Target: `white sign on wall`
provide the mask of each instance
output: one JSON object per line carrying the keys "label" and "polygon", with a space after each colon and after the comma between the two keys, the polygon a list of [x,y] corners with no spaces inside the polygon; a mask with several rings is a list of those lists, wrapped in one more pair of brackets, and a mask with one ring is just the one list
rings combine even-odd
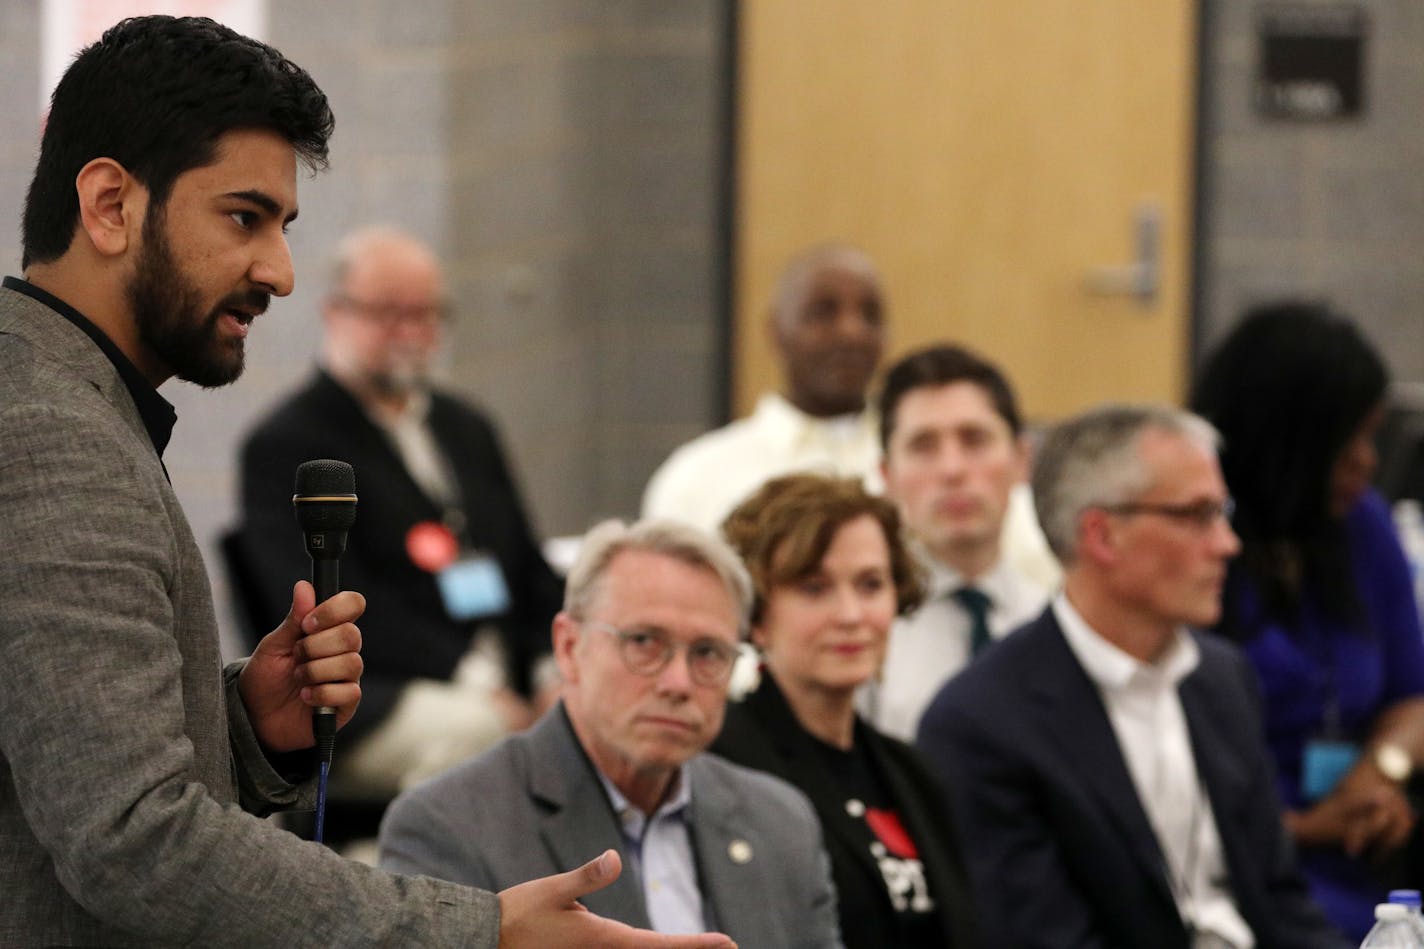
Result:
{"label": "white sign on wall", "polygon": [[41,74],[39,112],[41,119],[48,113],[50,94],[79,50],[99,39],[104,31],[126,17],[154,14],[209,17],[245,35],[260,39],[264,37],[266,25],[266,0],[43,0],[41,15]]}

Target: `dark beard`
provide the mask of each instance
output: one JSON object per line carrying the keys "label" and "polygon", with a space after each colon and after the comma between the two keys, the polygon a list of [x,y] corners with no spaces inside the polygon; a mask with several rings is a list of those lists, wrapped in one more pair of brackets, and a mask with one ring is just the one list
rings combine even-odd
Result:
{"label": "dark beard", "polygon": [[254,289],[231,294],[206,314],[200,314],[200,294],[175,263],[160,208],[150,207],[142,230],[143,247],[134,273],[125,290],[135,316],[141,341],[177,377],[208,389],[228,384],[240,377],[244,367],[244,339],[225,340],[220,338],[218,323],[226,310],[233,307],[264,310],[270,301],[268,293]]}

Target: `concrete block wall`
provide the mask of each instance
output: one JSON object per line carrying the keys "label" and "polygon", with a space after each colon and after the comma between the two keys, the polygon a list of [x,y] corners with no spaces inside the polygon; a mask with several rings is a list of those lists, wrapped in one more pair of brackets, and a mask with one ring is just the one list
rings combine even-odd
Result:
{"label": "concrete block wall", "polygon": [[[598,517],[634,515],[645,478],[669,449],[715,419],[718,261],[725,5],[714,1],[674,3],[591,0],[429,0],[398,6],[368,0],[353,7],[337,2],[272,5],[271,41],[312,72],[331,96],[339,120],[330,172],[312,184],[311,293],[320,289],[322,252],[348,227],[370,220],[395,221],[431,238],[444,256],[457,313],[444,370],[449,385],[491,411],[522,483],[532,518],[545,536],[580,532]],[[294,308],[294,324],[251,362],[268,367],[268,378],[254,378],[249,403],[262,404],[305,374],[315,339],[311,300]],[[223,474],[212,470],[197,481],[227,492]]]}
{"label": "concrete block wall", "polygon": [[1257,116],[1252,105],[1252,86],[1258,66],[1258,15],[1269,4],[1255,0],[1205,0],[1207,90],[1204,121],[1205,206],[1204,253],[1201,271],[1203,345],[1217,340],[1249,304],[1284,295],[1326,298],[1353,315],[1385,355],[1397,380],[1424,381],[1424,213],[1424,32],[1424,7],[1415,0],[1353,0],[1369,19],[1365,64],[1365,109],[1358,119],[1324,123],[1281,122]]}
{"label": "concrete block wall", "polygon": [[[237,519],[234,462],[242,433],[309,373],[319,340],[316,312],[331,246],[350,227],[369,222],[395,222],[431,239],[446,261],[457,313],[444,368],[450,386],[486,407],[498,423],[540,533],[550,536],[582,531],[595,517],[634,515],[645,479],[670,449],[717,419],[715,399],[722,239],[719,232],[725,42],[729,6],[720,0],[419,0],[397,5],[378,0],[304,0],[299,4],[269,3],[267,40],[310,71],[328,94],[338,119],[329,172],[300,182],[301,216],[290,231],[298,288],[253,327],[245,376],[232,386],[209,392],[175,381],[162,387],[181,417],[165,461],[210,563],[228,653],[240,653],[216,546],[219,533]],[[0,256],[6,273],[18,273],[21,207],[37,149],[38,0],[5,0],[0,11],[0,120],[17,133],[0,137]]]}
{"label": "concrete block wall", "polygon": [[33,0],[0,3],[0,91],[0,124],[7,132],[0,136],[0,259],[5,274],[18,274],[21,251],[20,236],[24,197],[38,153],[39,130],[38,103],[40,81],[36,38],[39,27],[39,4]]}

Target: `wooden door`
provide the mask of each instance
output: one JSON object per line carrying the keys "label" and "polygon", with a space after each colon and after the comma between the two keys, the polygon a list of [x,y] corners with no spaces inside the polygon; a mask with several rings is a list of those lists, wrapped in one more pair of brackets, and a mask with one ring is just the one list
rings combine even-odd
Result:
{"label": "wooden door", "polygon": [[[880,264],[886,280],[893,355],[933,340],[959,340],[998,361],[1010,373],[1030,418],[1045,421],[1104,399],[1180,400],[1187,372],[1196,5],[1188,0],[884,0],[745,0],[739,6],[738,145],[734,251],[735,349],[734,412],[742,414],[779,379],[764,327],[770,288],[784,261],[803,245],[835,237],[862,245]],[[1121,269],[1138,259],[1140,219],[1158,222],[1156,290],[1149,298],[1113,290],[1143,275]]]}

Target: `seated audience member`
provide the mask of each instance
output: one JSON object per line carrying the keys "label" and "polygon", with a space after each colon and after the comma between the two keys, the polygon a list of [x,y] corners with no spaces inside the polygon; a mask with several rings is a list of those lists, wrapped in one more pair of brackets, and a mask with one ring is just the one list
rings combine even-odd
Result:
{"label": "seated audience member", "polygon": [[912,741],[921,715],[941,686],[985,647],[1038,614],[1046,603],[1047,591],[1003,557],[1002,531],[1014,492],[1027,476],[1028,454],[1015,395],[1003,373],[990,362],[959,346],[937,345],[908,354],[888,369],[880,400],[882,464],[886,496],[895,502],[911,539],[911,549],[930,577],[925,603],[894,622],[879,680],[868,683],[862,704],[875,724],[888,734]]}
{"label": "seated audience member", "polygon": [[1203,365],[1193,403],[1224,437],[1223,473],[1236,503],[1235,525],[1244,549],[1228,574],[1220,631],[1242,645],[1263,686],[1266,730],[1288,828],[1301,852],[1301,865],[1313,895],[1333,920],[1358,941],[1373,924],[1373,906],[1385,900],[1389,884],[1381,863],[1409,839],[1415,820],[1404,786],[1424,756],[1424,649],[1409,571],[1384,500],[1369,487],[1376,461],[1374,437],[1384,413],[1387,372],[1377,353],[1348,320],[1317,304],[1282,303],[1249,312]]}
{"label": "seated audience member", "polygon": [[855,477],[873,477],[878,453],[875,420],[866,395],[883,352],[885,334],[883,289],[875,265],[862,250],[845,244],[827,242],[805,250],[791,261],[775,284],[768,327],[783,373],[785,392],[763,394],[753,415],[701,436],[675,450],[649,481],[643,500],[643,517],[675,518],[714,532],[731,509],[769,478],[794,471],[815,470]]}
{"label": "seated audience member", "polygon": [[[814,245],[793,258],[775,283],[767,327],[781,366],[785,393],[764,393],[752,415],[703,435],[675,450],[650,479],[643,498],[642,516],[677,518],[714,532],[727,514],[766,480],[779,475],[802,471],[864,478],[872,489],[877,489],[879,450],[875,412],[868,399],[872,378],[883,354],[886,334],[885,300],[880,275],[866,252],[841,242]],[[1005,557],[1046,588],[1057,581],[1059,571],[1037,526],[1026,486],[1015,493],[1005,524]]]}
{"label": "seated audience member", "polygon": [[1284,828],[1263,735],[1255,674],[1230,643],[1190,630],[1217,622],[1227,562],[1240,547],[1227,519],[1230,502],[1216,459],[1216,433],[1199,417],[1169,408],[1109,406],[1072,418],[1048,432],[1038,450],[1032,481],[1041,524],[1065,571],[1064,588],[1041,617],[988,651],[944,687],[922,718],[917,743],[930,759],[955,777],[949,787],[986,934],[994,945],[1296,949],[1349,946],[1310,899]]}
{"label": "seated audience member", "polygon": [[307,556],[295,538],[292,498],[295,467],[310,458],[333,458],[353,464],[359,498],[357,520],[341,565],[343,586],[363,592],[369,605],[362,619],[364,671],[361,710],[344,732],[332,782],[349,792],[389,800],[400,788],[480,751],[530,719],[521,695],[531,692],[531,666],[548,648],[548,626],[563,594],[561,582],[540,554],[494,429],[482,413],[433,386],[430,374],[448,311],[440,264],[428,245],[401,231],[373,227],[350,234],[339,247],[331,290],[323,303],[324,359],[313,378],[258,425],[243,444],[241,458],[243,513],[240,542],[267,612],[279,616],[294,578],[308,574]]}
{"label": "seated audience member", "polygon": [[702,753],[721,728],[729,679],[752,592],[744,568],[726,545],[687,525],[646,520],[631,527],[609,521],[590,532],[569,575],[565,606],[553,625],[555,658],[563,678],[562,701],[528,731],[400,796],[388,811],[380,836],[380,865],[458,882],[500,887],[578,865],[608,847],[619,849],[625,869],[618,881],[582,901],[602,916],[668,933],[699,932],[713,922],[743,947],[838,947],[834,891],[815,813],[803,794],[777,779]]}
{"label": "seated audience member", "polygon": [[810,797],[823,826],[837,892],[841,932],[848,949],[974,946],[968,882],[939,785],[914,748],[881,734],[855,714],[855,692],[879,667],[893,617],[918,602],[923,590],[916,565],[901,541],[898,517],[889,501],[868,495],[857,480],[793,474],[770,481],[732,512],[722,529],[749,569],[755,590],[751,639],[764,657],[765,672],[756,691],[728,709],[727,722],[712,750],[731,760],[787,779]]}

